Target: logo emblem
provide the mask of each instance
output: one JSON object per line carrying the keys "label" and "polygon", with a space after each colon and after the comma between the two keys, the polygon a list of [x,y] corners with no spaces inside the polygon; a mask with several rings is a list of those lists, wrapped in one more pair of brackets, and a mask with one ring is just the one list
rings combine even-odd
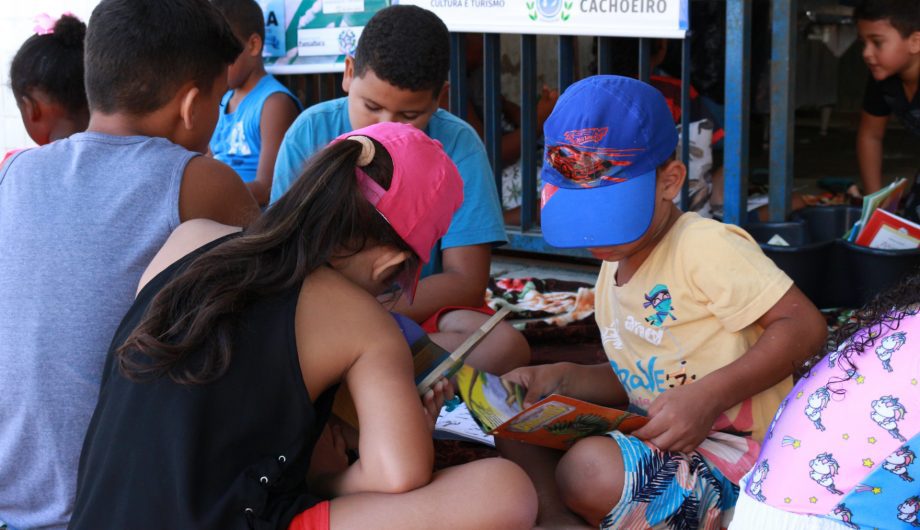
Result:
{"label": "logo emblem", "polygon": [[574,0],[524,0],[528,11],[529,18],[534,21],[540,20],[547,21],[553,21],[559,19],[565,21],[569,19]]}
{"label": "logo emblem", "polygon": [[608,131],[608,127],[604,127],[600,128],[590,128],[568,131],[564,133],[564,137],[570,144],[579,146],[589,143],[599,143],[606,135]]}
{"label": "logo emblem", "polygon": [[338,41],[340,53],[349,56],[353,56],[356,48],[357,38],[354,32],[350,29],[347,28],[338,34]]}

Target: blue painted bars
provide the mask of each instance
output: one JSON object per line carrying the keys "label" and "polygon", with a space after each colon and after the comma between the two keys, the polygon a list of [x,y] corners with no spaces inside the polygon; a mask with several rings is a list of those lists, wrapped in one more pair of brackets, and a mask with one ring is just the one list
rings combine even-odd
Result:
{"label": "blue painted bars", "polygon": [[770,83],[770,146],[769,159],[770,195],[769,212],[771,221],[784,221],[788,215],[793,185],[794,169],[795,66],[797,0],[772,0],[772,37]]}
{"label": "blue painted bars", "polygon": [[751,34],[751,17],[752,11],[751,0],[728,0],[726,8],[725,114],[724,164],[725,168],[724,189],[724,222],[740,225],[746,220],[746,209],[749,166],[749,119],[750,69],[749,65]]}

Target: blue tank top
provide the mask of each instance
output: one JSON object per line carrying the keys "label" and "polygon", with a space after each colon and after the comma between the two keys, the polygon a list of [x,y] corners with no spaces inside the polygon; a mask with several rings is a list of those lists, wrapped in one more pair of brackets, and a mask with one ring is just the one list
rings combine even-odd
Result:
{"label": "blue tank top", "polygon": [[39,148],[16,153],[0,170],[0,436],[0,519],[14,528],[64,528],[68,524],[75,493],[79,452],[96,402],[106,354],[116,328],[131,305],[140,276],[180,220],[178,208],[180,187],[186,166],[195,154],[162,138],[112,136],[87,131]]}
{"label": "blue tank top", "polygon": [[233,112],[227,113],[227,105],[233,95],[233,91],[228,91],[221,100],[219,120],[209,145],[212,156],[233,168],[246,183],[256,179],[261,147],[261,136],[260,127],[262,111],[267,97],[279,92],[286,94],[294,101],[298,111],[302,110],[300,103],[289,90],[272,76],[267,74],[257,83],[250,93],[246,95]]}

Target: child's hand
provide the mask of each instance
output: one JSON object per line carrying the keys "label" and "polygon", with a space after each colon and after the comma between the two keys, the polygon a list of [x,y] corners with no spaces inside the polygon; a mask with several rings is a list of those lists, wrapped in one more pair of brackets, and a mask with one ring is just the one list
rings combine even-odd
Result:
{"label": "child's hand", "polygon": [[647,424],[631,434],[641,439],[648,441],[663,451],[689,452],[695,450],[711,431],[717,417],[723,411],[718,401],[704,384],[695,383],[670,389],[657,397],[649,408],[648,414],[651,419]]}
{"label": "child's hand", "polygon": [[452,383],[448,379],[442,378],[435,383],[435,385],[422,396],[422,402],[426,417],[432,431],[435,429],[436,422],[445,401],[453,398],[455,391]]}
{"label": "child's hand", "polygon": [[544,397],[554,393],[563,394],[566,370],[564,362],[546,365],[522,367],[511,371],[502,376],[503,380],[512,382],[524,387],[526,391],[523,403],[524,407],[528,407]]}

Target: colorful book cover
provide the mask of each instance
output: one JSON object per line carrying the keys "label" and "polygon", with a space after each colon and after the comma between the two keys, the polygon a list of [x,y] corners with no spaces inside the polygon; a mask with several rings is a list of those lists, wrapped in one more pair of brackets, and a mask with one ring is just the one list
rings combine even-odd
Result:
{"label": "colorful book cover", "polygon": [[494,375],[464,365],[456,374],[457,388],[472,415],[484,432],[499,437],[562,450],[568,449],[578,439],[594,435],[602,435],[615,429],[628,434],[646,424],[648,418],[620,410],[593,404],[569,397],[553,394],[528,407],[523,406],[524,388]]}
{"label": "colorful book cover", "polygon": [[904,193],[907,189],[908,183],[907,179],[902,178],[875,192],[864,196],[861,215],[859,220],[851,231],[846,239],[854,242],[859,239],[861,234],[865,229],[871,217],[875,211],[879,209],[892,211],[896,209],[899,202]]}
{"label": "colorful book cover", "polygon": [[872,215],[865,227],[860,233],[855,243],[862,246],[881,249],[913,249],[920,248],[920,225],[882,209],[877,209]]}

